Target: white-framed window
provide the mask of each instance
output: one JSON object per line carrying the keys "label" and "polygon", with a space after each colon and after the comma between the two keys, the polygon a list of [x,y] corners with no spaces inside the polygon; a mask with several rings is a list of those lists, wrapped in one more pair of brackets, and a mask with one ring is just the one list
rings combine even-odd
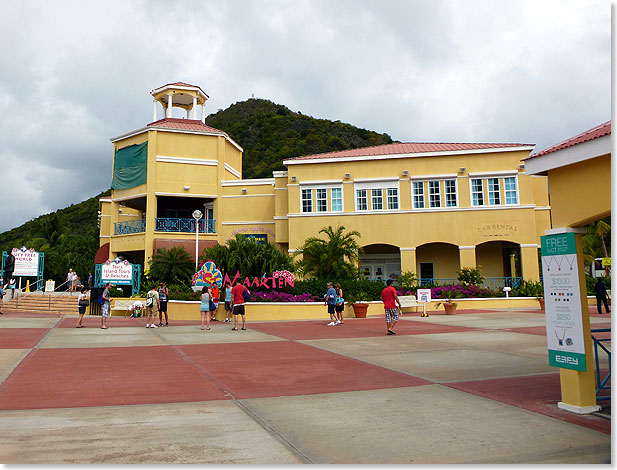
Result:
{"label": "white-framed window", "polygon": [[381,189],[372,189],[371,191],[371,195],[372,209],[375,210],[383,210],[383,190]]}
{"label": "white-framed window", "polygon": [[429,206],[432,208],[441,207],[440,190],[440,185],[438,180],[432,180],[428,182],[429,194]]}
{"label": "white-framed window", "polygon": [[302,185],[301,192],[301,213],[320,212],[339,212],[343,210],[343,203],[342,184],[330,183],[316,183]]}
{"label": "white-framed window", "polygon": [[472,202],[473,206],[480,206],[484,205],[483,179],[478,178],[471,179],[472,195]]}
{"label": "white-framed window", "polygon": [[518,203],[518,199],[517,184],[516,177],[504,177],[504,186],[505,198],[506,204],[513,204],[513,205]]}
{"label": "white-framed window", "polygon": [[446,207],[457,207],[457,200],[456,181],[454,178],[449,180],[444,180],[444,190]]}
{"label": "white-framed window", "polygon": [[354,187],[356,192],[356,210],[359,211],[369,210],[374,211],[399,210],[398,198],[399,186],[399,182],[398,178],[384,178],[383,180],[371,179],[361,180],[354,183]]}
{"label": "white-framed window", "polygon": [[316,200],[317,212],[327,212],[327,189],[323,188],[318,188],[320,189],[316,189]]}
{"label": "white-framed window", "polygon": [[399,209],[399,205],[398,188],[388,188],[387,191],[387,206],[389,210],[395,210]]}
{"label": "white-framed window", "polygon": [[490,175],[484,178],[472,178],[471,183],[472,205],[476,206],[491,205],[489,206],[506,205],[514,205],[518,204],[518,197],[517,180],[516,176],[494,176]]}
{"label": "white-framed window", "polygon": [[414,208],[419,209],[425,207],[424,198],[424,182],[420,181],[413,181],[413,188]]}
{"label": "white-framed window", "polygon": [[487,182],[489,201],[489,205],[497,205],[501,204],[500,191],[499,178],[492,178],[487,178]]}
{"label": "white-framed window", "polygon": [[302,212],[305,213],[312,212],[312,190],[310,189],[302,189],[301,195],[302,207]]}
{"label": "white-framed window", "polygon": [[340,188],[331,188],[331,210],[334,212],[341,211],[343,210],[342,189]]}
{"label": "white-framed window", "polygon": [[357,190],[356,191],[356,210],[359,211],[364,211],[368,210],[368,205],[367,190],[365,189],[359,189]]}

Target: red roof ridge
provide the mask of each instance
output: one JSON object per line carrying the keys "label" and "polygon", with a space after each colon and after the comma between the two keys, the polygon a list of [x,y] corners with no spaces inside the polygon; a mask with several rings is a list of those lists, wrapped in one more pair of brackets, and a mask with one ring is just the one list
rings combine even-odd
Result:
{"label": "red roof ridge", "polygon": [[426,153],[444,151],[471,150],[478,149],[504,148],[526,146],[533,147],[534,144],[510,143],[458,143],[436,142],[394,142],[396,143],[385,144],[323,153],[319,154],[308,155],[291,158],[287,160],[334,158],[348,156],[366,156],[396,154],[413,153]]}
{"label": "red roof ridge", "polygon": [[212,132],[216,132],[224,135],[228,135],[226,133],[220,130],[210,126],[206,125],[203,121],[199,120],[186,119],[180,118],[164,118],[150,123],[145,127],[164,127],[180,129],[198,130],[202,130]]}
{"label": "red roof ridge", "polygon": [[611,120],[605,122],[572,137],[566,139],[539,152],[530,155],[527,159],[535,158],[586,142],[611,134]]}

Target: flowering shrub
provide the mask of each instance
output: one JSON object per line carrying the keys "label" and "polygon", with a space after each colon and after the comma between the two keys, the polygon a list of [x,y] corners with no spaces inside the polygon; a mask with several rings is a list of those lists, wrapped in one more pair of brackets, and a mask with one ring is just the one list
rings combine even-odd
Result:
{"label": "flowering shrub", "polygon": [[314,302],[323,301],[323,299],[314,295],[306,293],[296,295],[284,292],[276,291],[270,291],[266,292],[251,292],[251,301],[260,302]]}
{"label": "flowering shrub", "polygon": [[[436,287],[431,289],[431,298],[441,299],[450,297],[469,298],[495,297],[499,296],[503,296],[503,294],[500,295],[490,289],[471,285],[464,286],[460,285],[452,285],[450,286],[446,286]],[[453,295],[449,296],[445,291],[450,291]]]}

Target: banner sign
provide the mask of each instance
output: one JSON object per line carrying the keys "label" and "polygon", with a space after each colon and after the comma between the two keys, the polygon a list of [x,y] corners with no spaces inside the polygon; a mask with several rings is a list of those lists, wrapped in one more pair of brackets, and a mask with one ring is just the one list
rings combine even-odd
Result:
{"label": "banner sign", "polygon": [[45,283],[45,292],[53,292],[55,289],[55,281],[53,280],[47,280]]}
{"label": "banner sign", "polygon": [[101,266],[101,281],[104,285],[109,282],[113,284],[122,285],[132,285],[133,269],[133,265],[126,260],[122,260],[117,258],[114,260],[108,260],[103,264]]}
{"label": "banner sign", "polygon": [[569,233],[541,236],[541,251],[545,304],[547,341],[550,366],[581,371],[586,371],[586,362],[583,329],[582,307],[580,291],[578,265],[575,238],[575,233]]}
{"label": "banner sign", "polygon": [[418,289],[417,292],[417,301],[420,303],[427,303],[431,302],[431,289]]}
{"label": "banner sign", "polygon": [[39,253],[32,249],[27,249],[24,245],[20,249],[16,248],[13,248],[11,253],[15,258],[13,276],[27,276],[36,277],[38,276],[39,258]]}

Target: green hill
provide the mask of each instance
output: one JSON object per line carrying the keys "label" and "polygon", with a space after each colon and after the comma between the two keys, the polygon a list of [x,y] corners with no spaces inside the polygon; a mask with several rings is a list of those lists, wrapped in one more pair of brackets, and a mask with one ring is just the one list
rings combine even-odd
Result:
{"label": "green hill", "polygon": [[392,138],[388,135],[362,129],[341,122],[315,118],[291,111],[287,107],[262,99],[251,99],[235,104],[206,118],[206,124],[224,131],[243,147],[243,178],[255,178],[272,177],[272,171],[286,170],[281,161],[294,157],[347,149],[393,143]]}
{"label": "green hill", "polygon": [[[206,118],[206,123],[225,132],[243,147],[243,178],[254,178],[271,177],[273,171],[286,169],[281,162],[288,158],[325,152],[392,143],[391,137],[386,134],[380,134],[337,121],[318,119],[291,111],[287,107],[262,99],[251,99],[235,104]],[[69,266],[84,279],[94,269],[93,260],[99,245],[97,219],[98,199],[111,193],[108,191],[85,201],[37,218],[9,231],[0,234],[0,251],[23,246],[45,252],[45,279],[54,279],[58,284],[64,282]]]}

